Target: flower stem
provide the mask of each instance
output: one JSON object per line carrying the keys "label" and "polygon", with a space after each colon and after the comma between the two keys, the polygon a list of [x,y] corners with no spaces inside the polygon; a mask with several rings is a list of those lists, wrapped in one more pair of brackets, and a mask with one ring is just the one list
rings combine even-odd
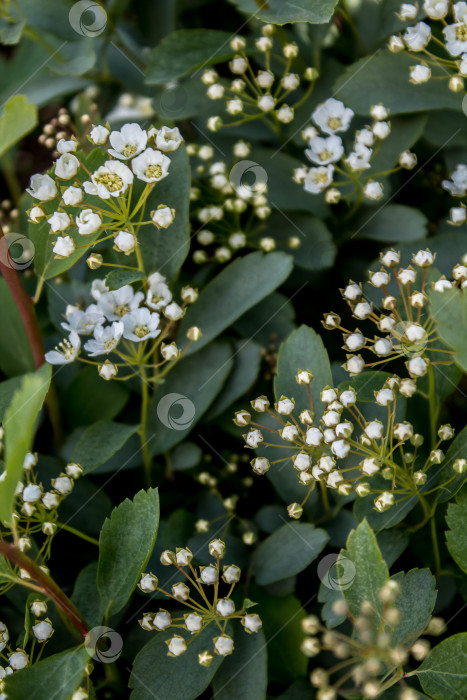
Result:
{"label": "flower stem", "polygon": [[59,529],[65,530],[79,537],[84,540],[93,544],[99,547],[99,541],[96,539],[68,525],[63,523],[57,522],[56,524]]}
{"label": "flower stem", "polygon": [[151,486],[151,459],[148,448],[147,441],[147,424],[149,400],[149,386],[144,365],[142,364],[140,368],[142,385],[141,421],[140,430],[140,435],[142,450],[145,475],[147,486]]}
{"label": "flower stem", "polygon": [[429,395],[429,415],[430,425],[431,447],[433,449],[437,441],[437,433],[436,426],[437,428],[438,409],[436,405],[436,388],[434,371],[431,362],[428,367]]}

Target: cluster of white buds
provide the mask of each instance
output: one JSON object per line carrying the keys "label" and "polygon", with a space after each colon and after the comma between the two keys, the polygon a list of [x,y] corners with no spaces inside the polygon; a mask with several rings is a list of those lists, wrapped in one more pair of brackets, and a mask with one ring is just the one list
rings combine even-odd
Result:
{"label": "cluster of white buds", "polygon": [[354,112],[340,101],[334,98],[329,98],[315,109],[311,116],[315,125],[309,125],[302,132],[302,138],[309,144],[304,154],[313,165],[309,168],[304,165],[294,171],[294,180],[308,192],[315,195],[325,192],[326,201],[331,204],[336,204],[342,200],[351,200],[355,194],[370,200],[380,200],[383,196],[383,184],[377,179],[402,169],[412,169],[417,163],[416,155],[406,150],[400,154],[398,166],[389,171],[371,172],[372,162],[382,142],[391,132],[391,126],[388,120],[389,110],[380,104],[371,107],[372,122],[355,133],[351,152],[345,153],[343,141],[340,135],[348,131]]}
{"label": "cluster of white buds", "polygon": [[[443,345],[429,311],[427,291],[427,270],[434,264],[435,256],[430,250],[420,250],[412,256],[412,265],[406,268],[398,267],[400,263],[400,252],[391,249],[380,254],[381,266],[379,270],[369,272],[369,284],[382,291],[381,310],[365,298],[361,284],[350,281],[341,293],[351,310],[353,318],[361,324],[373,323],[376,328],[376,333],[373,338],[367,337],[358,327],[351,331],[343,327],[341,318],[333,312],[324,313],[323,326],[329,330],[340,330],[343,334],[343,346],[347,353],[347,361],[344,366],[351,376],[361,373],[365,367],[370,368],[398,359],[406,359],[405,365],[413,382],[428,373],[431,365],[452,363],[452,352]],[[452,272],[453,282],[442,276],[431,284],[434,292],[443,293],[446,289],[456,286],[463,288],[467,285],[467,267],[462,264],[455,266]],[[416,388],[403,379],[400,392],[408,396],[413,394]],[[363,349],[373,353],[377,359],[372,362],[365,361],[360,353]],[[392,277],[397,285],[397,297],[387,291]]]}
{"label": "cluster of white buds", "polygon": [[[387,407],[388,419],[386,424],[376,418],[367,420],[360,411],[357,392],[350,386],[339,389],[328,386],[321,391],[321,400],[326,406],[320,421],[316,420],[310,388],[311,372],[299,370],[296,378],[298,383],[307,387],[311,408],[302,410],[298,418],[294,416],[295,399],[282,396],[272,410],[267,397],[261,396],[250,403],[256,413],[268,413],[280,424],[276,430],[255,421],[248,410],[237,411],[234,421],[238,427],[249,427],[249,432],[243,435],[248,449],[261,449],[261,454],[250,461],[255,474],[264,475],[275,464],[289,463],[297,473],[298,482],[308,489],[301,503],[295,502],[288,505],[288,515],[296,520],[302,516],[304,506],[318,481],[326,504],[326,488],[346,497],[353,492],[362,498],[373,494],[375,511],[383,512],[415,495],[423,501],[421,490],[427,481],[429,468],[444,461],[444,452],[439,448],[442,442],[453,438],[455,432],[450,425],[439,426],[437,438],[430,453],[423,463],[417,463],[418,449],[423,443],[423,436],[415,432],[412,424],[407,421],[397,422],[398,399],[411,396],[417,389],[413,379],[401,379],[395,375],[387,380],[374,393],[376,407]],[[281,448],[290,450],[288,455],[272,461],[265,456],[264,448],[276,448],[278,443],[265,442],[263,430],[271,431],[282,441]],[[467,470],[467,460],[459,458],[454,462],[452,475],[445,483],[436,485],[436,489],[443,489],[461,473]],[[388,482],[387,488],[381,478]]]}
{"label": "cluster of white buds", "polygon": [[[225,110],[232,118],[226,124],[221,116],[213,116],[208,119],[207,125],[210,130],[217,131],[224,126],[236,125],[266,117],[278,132],[282,124],[288,124],[293,121],[296,109],[307,99],[319,74],[315,68],[307,67],[304,72],[297,60],[299,52],[297,44],[289,43],[282,45],[274,38],[274,25],[267,24],[262,27],[261,34],[255,41],[254,61],[249,57],[250,51],[246,52],[246,40],[241,36],[236,36],[231,40],[230,45],[235,54],[228,66],[229,70],[233,77],[231,81],[221,78],[214,68],[207,69],[202,76],[202,81],[206,86],[207,96],[213,100],[222,100],[225,104]],[[274,62],[283,63],[284,67],[280,74],[275,74],[271,67]],[[301,87],[301,79],[307,84],[305,90]]]}
{"label": "cluster of white buds", "polygon": [[60,156],[59,152],[55,150],[59,141],[64,140],[69,140],[73,133],[74,127],[67,109],[63,107],[58,110],[58,114],[43,125],[42,132],[38,138],[38,142],[46,148],[54,151],[53,155],[56,157]]}
{"label": "cluster of white buds", "polygon": [[[193,259],[198,265],[213,260],[223,263],[228,262],[237,251],[254,248],[269,252],[276,248],[276,240],[270,236],[260,236],[262,231],[271,212],[267,196],[267,172],[260,166],[245,159],[250,155],[250,144],[240,139],[233,145],[233,157],[230,162],[217,158],[213,147],[207,144],[199,146],[191,143],[187,148],[189,155],[197,159],[198,164],[193,167],[194,175],[193,186],[191,190],[192,210],[196,220],[196,241],[201,247],[193,252]],[[246,182],[248,175],[254,174],[256,180],[251,185]],[[297,243],[289,243],[291,247],[297,247]]]}
{"label": "cluster of white buds", "polygon": [[450,179],[446,179],[442,183],[443,188],[449,192],[452,196],[465,201],[462,201],[457,205],[451,208],[450,213],[449,223],[458,226],[467,222],[467,210],[466,206],[467,192],[467,165],[463,163],[459,163],[452,173]]}
{"label": "cluster of white buds", "polygon": [[[341,598],[335,601],[332,606],[334,614],[340,617],[347,617],[353,628],[353,635],[347,635],[334,629],[330,630],[324,626],[316,615],[309,615],[302,620],[302,628],[306,636],[301,645],[301,651],[307,658],[314,658],[323,651],[335,657],[337,663],[328,668],[316,666],[312,669],[309,677],[311,685],[315,688],[317,700],[337,700],[345,687],[346,695],[357,693],[369,699],[378,697],[397,682],[399,690],[398,700],[415,700],[420,695],[411,690],[396,671],[408,663],[411,657],[418,662],[422,661],[430,651],[430,644],[423,638],[396,643],[394,635],[401,620],[401,613],[396,604],[401,591],[399,584],[390,578],[378,592],[379,602],[364,600],[360,607],[360,614],[356,617],[350,614],[345,600]],[[430,627],[439,629],[441,620],[433,617],[424,633],[432,634]],[[344,667],[345,674],[341,675]]]}
{"label": "cluster of white buds", "polygon": [[411,24],[402,34],[392,36],[389,41],[389,49],[395,53],[403,52],[412,57],[417,61],[410,69],[410,82],[416,85],[425,83],[431,79],[447,79],[449,89],[456,93],[465,93],[464,79],[467,75],[467,6],[465,2],[452,2],[452,0],[424,0],[422,7],[425,16],[423,21],[417,21],[419,14],[418,4],[404,3],[399,12],[399,18]]}
{"label": "cluster of white buds", "polygon": [[[214,654],[225,656],[231,654],[234,649],[234,641],[227,631],[227,626],[231,620],[238,619],[247,633],[258,632],[262,625],[260,617],[246,611],[255,604],[245,599],[242,610],[237,610],[231,596],[241,576],[241,568],[232,564],[221,565],[220,561],[225,555],[226,545],[221,539],[214,539],[209,544],[209,552],[214,562],[205,566],[195,567],[192,563],[194,556],[191,550],[186,547],[163,551],[160,559],[163,566],[174,566],[184,578],[173,584],[170,592],[160,587],[158,578],[153,573],[143,573],[138,587],[145,593],[159,592],[190,610],[183,615],[175,618],[167,609],[160,609],[155,613],[144,613],[139,623],[144,630],[165,630],[171,628],[179,628],[190,634],[176,634],[166,641],[168,648],[168,656],[176,657],[186,652],[189,645],[196,637],[212,623],[217,629],[218,634],[213,638],[213,651],[205,650],[198,655],[200,665],[209,667],[214,659]],[[220,586],[225,586],[226,593],[221,596]]]}
{"label": "cluster of white buds", "polygon": [[[11,675],[16,671],[20,671],[33,663],[34,643],[44,644],[50,639],[54,632],[54,629],[50,620],[46,618],[41,620],[37,619],[30,629],[30,632],[34,641],[29,654],[22,648],[14,648],[9,644],[10,638],[9,632],[6,624],[0,621],[0,652],[2,652],[2,658],[8,662],[7,666],[0,666],[0,696],[1,698],[5,687],[4,679]],[[39,617],[45,613],[47,609],[46,603],[41,600],[36,600],[30,607],[30,611],[35,617]],[[4,695],[5,698],[11,697]]]}
{"label": "cluster of white buds", "polygon": [[[94,280],[89,291],[93,302],[83,309],[70,304],[66,309],[63,326],[70,334],[57,348],[46,353],[45,358],[49,363],[56,365],[68,364],[80,358],[81,336],[92,336],[83,346],[90,358],[114,354],[120,361],[113,362],[107,358],[103,363],[86,359],[87,363],[96,364],[101,377],[107,380],[116,379],[125,380],[140,373],[142,369],[158,369],[164,365],[169,365],[158,376],[167,372],[186,350],[190,343],[202,337],[200,329],[192,326],[187,333],[189,341],[183,353],[172,339],[176,323],[185,315],[187,305],[196,301],[199,292],[191,287],[184,287],[181,291],[181,304],[176,303],[164,276],[157,272],[148,277],[146,294],[142,291],[135,292],[130,284],[110,292],[104,280]],[[131,373],[123,377],[116,376],[120,367],[128,367]],[[160,362],[154,364],[154,352],[158,347],[161,357]]]}
{"label": "cluster of white buds", "polygon": [[[175,210],[162,203],[144,217],[148,197],[156,184],[169,175],[170,154],[178,149],[183,140],[177,127],[144,130],[136,123],[127,123],[118,131],[110,131],[109,126],[98,125],[90,130],[89,139],[96,147],[88,158],[75,138],[59,140],[56,145],[58,155],[52,174],[33,174],[28,192],[37,202],[28,212],[30,221],[37,224],[46,221],[49,226],[49,233],[58,236],[52,248],[57,258],[66,258],[72,255],[77,248],[88,248],[102,241],[113,240],[115,250],[124,254],[139,253],[138,233],[141,227],[150,224],[160,229],[166,229],[174,220]],[[133,195],[138,181],[145,184],[137,199]],[[86,242],[86,236],[92,236],[92,242]],[[90,169],[91,162],[99,167]]]}

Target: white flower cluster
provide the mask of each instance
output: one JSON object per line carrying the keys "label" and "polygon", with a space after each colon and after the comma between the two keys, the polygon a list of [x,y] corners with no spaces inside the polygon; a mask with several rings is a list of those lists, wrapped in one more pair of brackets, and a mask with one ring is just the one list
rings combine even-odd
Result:
{"label": "white flower cluster", "polygon": [[[30,655],[23,649],[18,647],[14,649],[9,645],[10,637],[9,632],[5,623],[0,621],[0,651],[3,658],[8,660],[8,666],[0,666],[0,700],[7,699],[8,696],[3,693],[4,687],[4,679],[11,675],[16,671],[20,671],[30,665],[31,661]],[[30,630],[35,643],[43,644],[47,642],[55,632],[50,618],[39,619],[47,612],[47,603],[41,599],[36,599],[29,606],[29,611],[36,619],[35,623],[31,625]]]}
{"label": "white flower cluster", "polygon": [[[372,123],[355,132],[353,147],[349,153],[345,153],[343,141],[340,135],[348,131],[354,112],[340,101],[334,98],[329,98],[315,109],[311,116],[315,126],[311,125],[302,130],[302,136],[309,145],[304,154],[313,165],[309,168],[304,166],[294,170],[294,180],[299,184],[303,184],[304,190],[314,195],[326,192],[325,196],[328,203],[335,204],[342,199],[351,197],[355,192],[360,193],[369,200],[379,200],[383,195],[383,184],[375,179],[386,173],[368,173],[372,166],[372,160],[377,151],[382,140],[388,137],[391,131],[390,123],[387,119],[390,113],[382,104],[371,106]],[[399,166],[390,172],[403,168],[410,169],[416,165],[416,155],[407,151],[399,155]],[[352,192],[343,195],[343,190],[348,190],[349,185],[353,186]]]}
{"label": "white flower cluster", "polygon": [[[106,126],[98,125],[91,129],[89,137],[92,143],[103,148],[108,159],[92,172],[86,167],[84,154],[78,151],[79,143],[75,140],[60,139],[56,145],[59,155],[54,167],[53,177],[47,174],[33,174],[27,193],[40,202],[28,211],[31,222],[36,223],[46,220],[50,227],[50,233],[58,235],[53,248],[57,258],[67,258],[75,252],[79,238],[98,233],[106,234],[100,240],[114,239],[114,249],[127,255],[134,251],[137,245],[137,231],[142,224],[152,223],[158,228],[166,228],[174,221],[175,211],[164,204],[160,204],[151,214],[151,220],[132,223],[132,219],[143,207],[149,193],[156,183],[168,176],[170,164],[169,154],[178,149],[183,140],[177,127],[143,130],[136,122],[124,125],[119,131],[111,131]],[[135,178],[145,183],[143,193],[131,212],[132,188]],[[84,243],[78,247],[88,246]]]}
{"label": "white flower cluster", "polygon": [[[193,261],[200,264],[213,260],[223,263],[229,261],[234,253],[245,248],[258,248],[266,252],[276,249],[276,242],[274,238],[260,235],[271,212],[267,196],[267,175],[260,165],[253,165],[255,181],[251,186],[243,181],[251,166],[251,162],[246,160],[245,173],[242,161],[250,156],[250,145],[241,139],[233,145],[233,160],[229,163],[215,157],[214,148],[208,144],[200,146],[190,144],[187,148],[188,154],[200,162],[194,168],[194,179],[191,191],[192,209],[197,221],[196,241],[201,247],[193,252]],[[300,244],[299,238],[297,243],[289,242],[291,246]]]}
{"label": "white flower cluster", "polygon": [[[210,68],[203,73],[202,80],[207,87],[207,96],[213,100],[224,100],[227,114],[239,118],[224,125],[229,126],[264,117],[271,118],[275,127],[292,122],[297,108],[305,101],[311,92],[314,82],[318,76],[318,72],[315,68],[298,69],[301,73],[293,72],[293,62],[299,55],[298,44],[290,43],[280,47],[280,55],[275,55],[274,25],[267,24],[262,27],[261,36],[256,39],[255,46],[258,53],[258,63],[262,68],[256,68],[246,53],[246,40],[240,36],[235,36],[229,44],[236,53],[229,63],[229,69],[234,78],[229,83],[220,77],[216,70]],[[216,131],[224,126],[221,116],[213,116],[208,119],[207,125],[210,130]],[[271,64],[275,58],[284,63],[284,68],[280,75],[276,75],[271,68]],[[300,94],[301,74],[308,86],[304,94]]]}
{"label": "white flower cluster", "polygon": [[[350,281],[341,293],[351,310],[353,318],[362,323],[371,322],[377,329],[373,338],[368,337],[358,328],[350,330],[343,327],[341,318],[332,311],[324,315],[323,326],[329,330],[339,329],[343,334],[344,348],[348,354],[344,367],[352,376],[361,373],[365,367],[374,367],[382,363],[386,365],[390,360],[407,358],[406,365],[410,377],[414,380],[425,375],[431,365],[450,363],[452,353],[441,343],[427,305],[427,269],[433,265],[436,256],[429,250],[420,250],[412,256],[412,266],[397,269],[400,262],[400,253],[392,249],[380,254],[381,266],[379,270],[369,273],[369,281],[372,286],[382,291],[381,310],[365,298],[361,284]],[[467,284],[467,267],[463,264],[457,264],[452,271],[453,281],[447,280],[443,275],[431,284],[435,292],[441,293],[454,286],[465,288]],[[373,353],[377,359],[369,363],[364,360],[360,353],[363,349]],[[387,289],[393,275],[396,283],[398,298],[389,293]],[[441,354],[441,360],[433,359],[433,353]],[[415,392],[415,384],[413,390],[406,388],[407,394]]]}
{"label": "white flower cluster", "polygon": [[[164,608],[155,613],[144,613],[139,623],[144,630],[164,630],[171,627],[182,628],[191,634],[192,639],[214,622],[221,634],[213,638],[213,653],[207,650],[200,653],[198,659],[201,666],[210,666],[216,654],[222,656],[230,655],[234,649],[234,640],[226,632],[227,625],[230,620],[239,619],[247,633],[258,632],[262,625],[260,617],[256,614],[247,613],[245,609],[237,611],[231,595],[241,576],[241,570],[238,566],[231,564],[224,565],[220,574],[220,561],[225,555],[226,544],[221,539],[214,539],[209,544],[209,552],[215,563],[195,568],[192,563],[194,553],[187,547],[163,551],[160,560],[164,566],[175,566],[185,579],[173,584],[169,592],[160,587],[158,578],[153,573],[144,573],[138,585],[144,593],[160,592],[191,610],[180,617],[175,617]],[[176,634],[166,641],[168,648],[168,656],[176,657],[186,652],[189,643],[184,636]],[[228,586],[226,597],[219,597],[219,587],[221,581]],[[213,590],[212,602],[209,601],[207,590]]]}
{"label": "white flower cluster", "polygon": [[[107,360],[102,364],[98,364],[100,376],[107,380],[115,378],[119,367],[127,365],[141,365],[141,354],[138,350],[139,344],[158,338],[156,346],[160,346],[161,361],[157,366],[179,359],[181,353],[175,342],[166,343],[162,342],[173,329],[173,325],[184,316],[187,304],[195,302],[199,294],[192,287],[184,287],[181,292],[181,306],[173,300],[173,296],[164,276],[156,271],[147,278],[148,287],[146,295],[141,291],[135,292],[131,285],[126,285],[114,291],[110,291],[104,280],[93,280],[90,291],[93,302],[84,309],[71,305],[66,308],[65,316],[66,320],[62,323],[63,328],[69,332],[69,336],[54,349],[46,353],[45,360],[54,365],[70,364],[78,358],[81,348],[81,336],[92,336],[84,343],[84,349],[91,358],[115,353],[124,362],[114,363]],[[189,340],[196,340],[201,336],[198,328],[191,328],[188,333]],[[144,367],[154,367],[147,364],[143,361]],[[125,347],[122,351],[120,344]]]}
{"label": "white flower cluster", "polygon": [[[460,199],[467,198],[467,164],[459,163],[452,173],[450,179],[442,181],[443,188],[449,192],[452,196]],[[467,219],[467,211],[465,202],[460,202],[460,204],[451,208],[449,222],[453,225],[461,225],[465,223]]]}
{"label": "white flower cluster", "polygon": [[[405,21],[415,23],[408,27],[403,34],[391,36],[389,43],[389,49],[395,53],[404,51],[417,57],[422,56],[421,61],[410,68],[410,82],[417,84],[427,83],[432,77],[432,68],[442,68],[434,77],[448,80],[449,89],[455,92],[464,92],[464,79],[467,75],[467,3],[463,0],[456,2],[449,0],[425,0],[422,7],[428,21],[416,21],[419,15],[419,9],[417,4],[403,3],[398,16]],[[442,47],[444,52],[450,58],[438,57],[439,49],[428,48],[431,42]],[[432,31],[432,22],[436,22],[436,30]]]}

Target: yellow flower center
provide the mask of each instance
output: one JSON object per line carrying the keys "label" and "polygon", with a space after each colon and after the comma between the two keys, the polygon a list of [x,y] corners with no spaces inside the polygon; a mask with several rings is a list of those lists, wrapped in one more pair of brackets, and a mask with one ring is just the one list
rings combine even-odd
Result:
{"label": "yellow flower center", "polygon": [[121,317],[123,316],[131,310],[127,304],[120,304],[115,307],[115,313],[116,315]]}
{"label": "yellow flower center", "polygon": [[129,144],[125,145],[121,152],[122,154],[123,155],[127,158],[131,157],[137,150],[137,147],[133,144]]}
{"label": "yellow flower center", "polygon": [[467,41],[467,24],[463,22],[459,24],[456,28],[456,36],[457,40],[462,41]]}
{"label": "yellow flower center", "polygon": [[336,130],[342,126],[342,120],[338,117],[330,117],[328,120],[328,125],[332,130]]}
{"label": "yellow flower center", "polygon": [[100,185],[102,185],[110,192],[114,192],[120,190],[123,186],[123,182],[122,178],[114,173],[101,173],[95,178],[95,182]]}
{"label": "yellow flower center", "polygon": [[319,155],[319,159],[322,161],[328,160],[332,156],[331,152],[325,149]]}
{"label": "yellow flower center", "polygon": [[328,176],[327,172],[323,172],[321,173],[315,173],[313,176],[314,182],[318,184],[326,184],[328,181]]}
{"label": "yellow flower center", "polygon": [[113,338],[105,341],[104,345],[105,349],[109,351],[113,349],[113,348],[116,344],[116,340]]}
{"label": "yellow flower center", "polygon": [[162,174],[162,169],[160,165],[153,164],[148,166],[145,172],[146,177],[151,178],[159,178]]}
{"label": "yellow flower center", "polygon": [[141,326],[136,326],[134,330],[134,334],[139,338],[142,338],[149,333],[149,330],[147,326],[143,325]]}

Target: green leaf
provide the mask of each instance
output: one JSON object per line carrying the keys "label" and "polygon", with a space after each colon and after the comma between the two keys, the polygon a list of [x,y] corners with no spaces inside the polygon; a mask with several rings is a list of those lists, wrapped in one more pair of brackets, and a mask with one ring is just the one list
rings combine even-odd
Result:
{"label": "green leaf", "polygon": [[84,431],[75,446],[72,453],[71,459],[82,466],[85,474],[92,471],[112,457],[138,429],[137,425],[132,426],[103,420],[92,425]]}
{"label": "green leaf", "polygon": [[242,697],[252,700],[265,700],[267,688],[267,647],[263,631],[251,634],[246,633],[240,626],[236,626],[234,638],[235,649],[233,654],[226,657],[213,679],[214,700],[237,700]]}
{"label": "green leaf", "polygon": [[449,90],[444,80],[431,81],[427,84],[415,86],[409,82],[410,68],[414,63],[414,57],[402,53],[394,54],[386,49],[361,59],[347,68],[334,85],[334,96],[343,102],[357,113],[367,115],[372,105],[382,103],[390,110],[391,115],[448,108],[461,110],[462,93],[456,94]]}
{"label": "green leaf", "polygon": [[34,361],[26,332],[17,307],[6,282],[3,278],[0,278],[0,304],[3,328],[8,328],[8,333],[4,333],[0,334],[0,368],[2,372],[8,376],[12,376],[29,372],[34,369]]}
{"label": "green leaf", "polygon": [[338,0],[267,0],[267,2],[260,0],[230,0],[237,6],[239,10],[252,15],[261,21],[281,25],[298,22],[306,22],[314,24],[323,24],[328,22],[331,18]]}
{"label": "green leaf", "polygon": [[157,489],[150,489],[146,491],[139,491],[132,501],[126,499],[112,511],[111,517],[104,522],[99,541],[99,557],[97,577],[97,585],[106,617],[119,611],[124,607],[137,584],[141,573],[150,557],[156,539],[159,521],[159,498]]}
{"label": "green leaf", "polygon": [[181,147],[174,153],[168,154],[171,160],[170,171],[170,176],[158,183],[152,190],[147,200],[146,210],[148,214],[162,204],[175,209],[175,219],[168,229],[159,230],[152,224],[142,226],[138,235],[145,267],[147,273],[158,271],[170,280],[175,277],[188,253],[190,240],[189,205],[191,174],[188,156],[185,148]]}
{"label": "green leaf", "polygon": [[295,311],[293,306],[289,299],[284,295],[274,291],[273,293],[249,310],[240,318],[234,323],[234,329],[245,337],[255,338],[255,341],[266,347],[273,339],[276,344],[284,340],[295,328],[294,317],[295,319]]}
{"label": "green leaf", "polygon": [[319,418],[322,414],[324,406],[320,398],[320,392],[326,385],[332,385],[332,377],[328,355],[320,336],[310,327],[302,325],[290,335],[280,348],[277,365],[277,375],[274,380],[274,392],[277,400],[283,395],[295,399],[295,412],[297,416],[301,411],[310,407],[309,397],[307,387],[298,385],[295,378],[299,370],[310,370],[314,376],[310,386],[313,403],[313,408]]}
{"label": "green leaf", "polygon": [[437,593],[436,588],[436,580],[428,569],[413,569],[406,573],[402,572],[393,577],[401,586],[401,594],[396,600],[396,606],[400,613],[400,623],[394,628],[393,639],[394,644],[410,645],[418,638],[429,622],[436,600]]}
{"label": "green leaf", "polygon": [[456,496],[456,503],[450,503],[447,510],[446,521],[449,529],[446,533],[446,541],[449,552],[462,571],[467,574],[467,489],[463,488]]}
{"label": "green leaf", "polygon": [[89,425],[100,420],[112,420],[118,415],[128,401],[130,394],[128,387],[122,382],[106,381],[99,376],[95,367],[88,366],[80,370],[63,392],[62,399],[62,409],[66,414],[68,422],[72,427]]}
{"label": "green leaf", "polygon": [[114,270],[107,274],[105,278],[105,283],[110,291],[117,290],[124,286],[143,279],[143,273],[138,270],[125,270]]}
{"label": "green leaf", "polygon": [[80,685],[86,665],[89,661],[89,655],[82,645],[73,649],[52,656],[5,678],[5,691],[9,698],[17,700],[43,700],[47,697],[51,697],[52,688],[54,700],[69,700],[72,694]]}
{"label": "green leaf", "polygon": [[[378,615],[382,608],[382,604],[378,596],[379,591],[389,578],[388,570],[378,546],[375,535],[365,519],[363,520],[356,529],[350,533],[347,542],[346,549],[342,550],[337,561],[337,572],[342,589],[342,593],[349,606],[351,612],[356,618],[360,613],[360,606],[364,600],[369,600],[373,605]],[[351,580],[351,572],[355,574]]]}
{"label": "green leaf", "polygon": [[392,242],[423,239],[427,234],[428,220],[419,209],[399,204],[390,204],[376,210],[368,208],[361,212],[352,228],[356,231],[353,235],[359,238]]}
{"label": "green leaf", "polygon": [[29,133],[34,129],[38,122],[38,115],[37,108],[33,105],[28,103],[27,98],[23,95],[15,95],[6,102],[2,115],[0,117],[0,157],[12,146],[22,139],[25,135]]}
{"label": "green leaf", "polygon": [[184,440],[194,425],[199,421],[221,389],[232,367],[231,350],[229,344],[217,342],[212,344],[201,353],[182,360],[177,366],[157,388],[150,402],[147,433],[149,451],[154,455],[162,453]]}
{"label": "green leaf", "polygon": [[413,672],[418,678],[424,690],[432,698],[436,700],[450,700],[467,697],[467,668],[465,661],[467,654],[467,633],[458,633],[443,641],[433,649],[417,670]]}
{"label": "green leaf", "polygon": [[81,570],[78,575],[75,582],[72,595],[71,600],[83,616],[91,628],[100,624],[102,617],[102,602],[100,598],[96,583],[97,577],[98,563],[96,561],[90,563]]}
{"label": "green leaf", "polygon": [[255,578],[257,583],[261,585],[267,585],[301,572],[319,555],[330,538],[325,531],[307,523],[293,522],[287,522],[259,545],[255,557]]}
{"label": "green leaf", "polygon": [[243,257],[239,257],[222,271],[202,290],[197,301],[188,311],[181,324],[178,335],[179,341],[185,338],[188,327],[199,326],[203,333],[202,338],[190,347],[188,354],[198,351],[228,327],[250,308],[262,300],[286,280],[292,269],[293,260],[290,256],[280,252],[267,253],[255,252]]}
{"label": "green leaf", "polygon": [[[284,219],[284,212],[278,213],[274,212],[268,220],[268,233],[274,237],[279,247],[285,247],[294,258],[295,264],[301,268],[315,271],[330,268],[334,262],[337,250],[331,233],[325,223],[317,217],[301,214],[292,213]],[[299,246],[292,250],[288,249],[288,241],[292,231],[300,242]]]}
{"label": "green leaf", "polygon": [[372,159],[372,168],[374,173],[391,169],[398,163],[400,153],[411,148],[424,134],[424,130],[428,117],[424,114],[411,114],[391,117],[391,132],[387,138],[379,142],[379,146],[375,155]]}
{"label": "green leaf", "polygon": [[442,338],[455,352],[453,358],[460,367],[467,372],[467,296],[464,291],[457,288],[450,288],[441,293],[431,289],[428,292],[431,314],[436,324],[439,334]]}
{"label": "green leaf", "polygon": [[0,19],[0,43],[4,45],[13,45],[18,43],[21,38],[26,22],[24,21],[11,21],[10,18],[2,17]]}
{"label": "green leaf", "polygon": [[[197,655],[207,649],[212,649],[212,638],[218,634],[218,628],[214,629],[210,626],[191,640],[187,652],[179,657],[167,657],[167,648],[165,641],[173,636],[173,630],[168,630],[156,634],[150,642],[136,655],[129,683],[129,687],[133,689],[130,700],[154,700],[154,697],[166,700],[194,700],[199,697],[208,686],[217,670],[223,661],[223,657],[216,655],[212,664],[208,668],[200,666]],[[185,630],[181,629],[176,632],[188,639],[189,635]]]}
{"label": "green leaf", "polygon": [[260,369],[261,359],[261,347],[253,341],[247,339],[235,341],[233,346],[234,350],[233,359],[233,368],[226,381],[221,392],[207,413],[206,420],[212,420],[226,410],[236,401],[242,396],[247,393],[257,378]]}
{"label": "green leaf", "polygon": [[152,52],[151,61],[146,74],[146,83],[151,84],[164,84],[184,75],[213,64],[222,62],[231,57],[234,53],[230,47],[231,33],[227,32],[209,29],[180,29],[166,36]]}
{"label": "green leaf", "polygon": [[16,376],[6,380],[0,383],[0,423],[3,423],[5,413],[13,398],[15,392],[20,388],[25,377],[30,377],[34,376],[35,372]]}
{"label": "green leaf", "polygon": [[23,464],[25,455],[32,449],[36,424],[37,419],[49,387],[51,378],[51,366],[46,364],[33,374],[24,377],[18,390],[14,393],[13,398],[5,414],[3,425],[5,429],[5,478],[0,484],[0,520],[9,522],[12,514],[17,483],[23,479]]}
{"label": "green leaf", "polygon": [[439,472],[438,486],[445,484],[442,489],[437,491],[435,499],[440,502],[445,502],[451,499],[460,489],[464,483],[467,475],[465,473],[456,475],[452,482],[451,480],[455,473],[453,469],[453,464],[456,459],[460,458],[467,459],[467,426],[465,426],[450,445],[446,453]]}

